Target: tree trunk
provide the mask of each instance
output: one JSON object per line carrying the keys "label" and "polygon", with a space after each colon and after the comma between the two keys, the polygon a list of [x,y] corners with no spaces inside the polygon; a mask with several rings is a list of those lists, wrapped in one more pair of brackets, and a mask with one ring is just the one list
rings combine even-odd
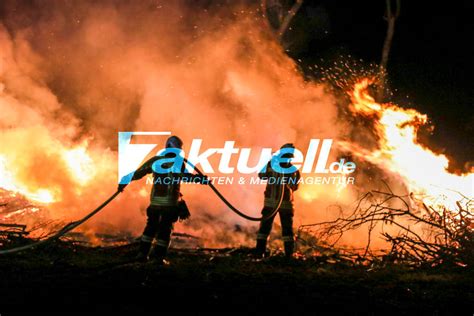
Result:
{"label": "tree trunk", "polygon": [[391,7],[391,0],[386,0],[386,15],[385,19],[387,20],[387,31],[382,51],[382,55],[380,65],[379,83],[377,93],[377,98],[379,101],[383,101],[385,96],[385,91],[387,87],[387,65],[393,37],[395,28],[395,22],[398,17],[400,13],[400,0],[396,0],[396,11],[397,12],[393,13]]}

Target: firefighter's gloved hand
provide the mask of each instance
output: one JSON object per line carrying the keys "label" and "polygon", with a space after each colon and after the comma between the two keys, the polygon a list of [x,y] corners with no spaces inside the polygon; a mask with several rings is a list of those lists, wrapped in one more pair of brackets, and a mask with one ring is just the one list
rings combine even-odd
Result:
{"label": "firefighter's gloved hand", "polygon": [[116,189],[120,192],[123,192],[127,185],[128,184],[119,184],[118,187],[118,189]]}
{"label": "firefighter's gloved hand", "polygon": [[185,214],[181,214],[178,218],[180,222],[187,220],[192,215],[189,212]]}
{"label": "firefighter's gloved hand", "polygon": [[191,215],[186,203],[184,200],[180,200],[178,203],[178,217],[179,221],[183,221],[188,219]]}

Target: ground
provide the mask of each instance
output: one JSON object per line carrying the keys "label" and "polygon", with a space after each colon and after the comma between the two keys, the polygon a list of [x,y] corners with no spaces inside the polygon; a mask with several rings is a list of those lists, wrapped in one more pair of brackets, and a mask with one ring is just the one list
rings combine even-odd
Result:
{"label": "ground", "polygon": [[320,257],[303,258],[288,260],[278,254],[263,260],[255,260],[247,248],[210,250],[202,249],[171,249],[169,256],[170,265],[160,266],[153,262],[143,263],[130,262],[137,250],[137,243],[112,247],[86,247],[67,242],[58,242],[42,248],[20,254],[0,257],[0,312],[2,316],[25,312],[31,309],[37,314],[88,314],[94,311],[136,315],[151,310],[162,312],[162,308],[177,310],[206,311],[225,314],[243,311],[247,314],[258,310],[269,311],[276,308],[282,313],[311,314],[328,310],[333,314],[404,314],[408,313],[429,314],[460,314],[472,315],[474,311],[474,271],[458,268],[415,269],[398,266],[380,268],[357,266],[343,262],[335,263]]}

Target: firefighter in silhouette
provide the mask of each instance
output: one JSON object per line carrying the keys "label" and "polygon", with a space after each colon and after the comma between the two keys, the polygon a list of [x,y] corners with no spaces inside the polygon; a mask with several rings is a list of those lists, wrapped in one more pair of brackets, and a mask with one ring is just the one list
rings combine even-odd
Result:
{"label": "firefighter in silhouette", "polygon": [[[295,169],[290,160],[294,157],[294,152],[295,148],[293,144],[289,143],[282,146],[280,150],[281,153],[279,157],[283,158],[285,161],[279,163],[279,166],[284,169],[275,171],[272,167],[272,162],[277,156],[272,157],[263,170],[257,175],[263,180],[268,180],[264,194],[264,207],[262,211],[262,216],[267,216],[273,212],[278,204],[282,189],[283,197],[282,203],[278,212],[279,213],[282,230],[282,237],[284,244],[285,256],[292,257],[294,249],[293,218],[294,213],[293,198],[293,192],[298,189],[298,184],[300,177],[299,171]],[[265,256],[266,251],[267,240],[272,228],[274,216],[266,220],[261,221],[257,236],[256,249],[256,254],[259,258]],[[295,170],[291,172],[283,173],[285,169],[288,171]]]}
{"label": "firefighter in silhouette", "polygon": [[[169,246],[173,225],[178,219],[184,220],[191,216],[180,191],[180,186],[181,182],[187,182],[207,184],[208,180],[206,176],[195,175],[185,172],[185,164],[183,163],[181,168],[177,170],[173,169],[173,161],[177,156],[176,152],[182,149],[183,143],[179,137],[175,136],[170,136],[166,142],[166,150],[161,154],[150,159],[134,172],[130,180],[138,180],[151,173],[153,174],[153,185],[150,197],[150,204],[146,211],[147,215],[147,224],[141,237],[139,251],[136,258],[139,261],[147,261],[153,240],[156,239],[156,244],[152,254],[159,262],[163,262]],[[127,184],[119,184],[119,190],[123,191]],[[161,169],[157,173],[157,166],[153,164],[159,164]]]}

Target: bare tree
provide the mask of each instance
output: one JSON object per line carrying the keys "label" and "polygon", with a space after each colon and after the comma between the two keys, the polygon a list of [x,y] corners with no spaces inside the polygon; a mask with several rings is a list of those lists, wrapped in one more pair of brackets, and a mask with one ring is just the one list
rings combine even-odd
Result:
{"label": "bare tree", "polygon": [[[297,13],[303,4],[304,0],[296,0],[293,4],[289,10],[287,10],[285,4],[280,0],[262,0],[261,4],[263,13],[269,23],[270,27],[277,38],[286,49],[289,44],[284,42],[283,37],[290,27],[291,22],[294,17]],[[274,19],[276,23],[272,23],[269,18],[269,13],[273,13]]]}
{"label": "bare tree", "polygon": [[387,31],[382,51],[382,54],[380,64],[380,83],[379,88],[377,92],[377,96],[380,101],[384,98],[384,93],[386,86],[386,68],[387,70],[388,59],[391,47],[394,34],[395,27],[395,23],[400,14],[400,0],[395,0],[395,10],[392,9],[392,0],[386,0],[386,13],[384,18],[387,22]]}

